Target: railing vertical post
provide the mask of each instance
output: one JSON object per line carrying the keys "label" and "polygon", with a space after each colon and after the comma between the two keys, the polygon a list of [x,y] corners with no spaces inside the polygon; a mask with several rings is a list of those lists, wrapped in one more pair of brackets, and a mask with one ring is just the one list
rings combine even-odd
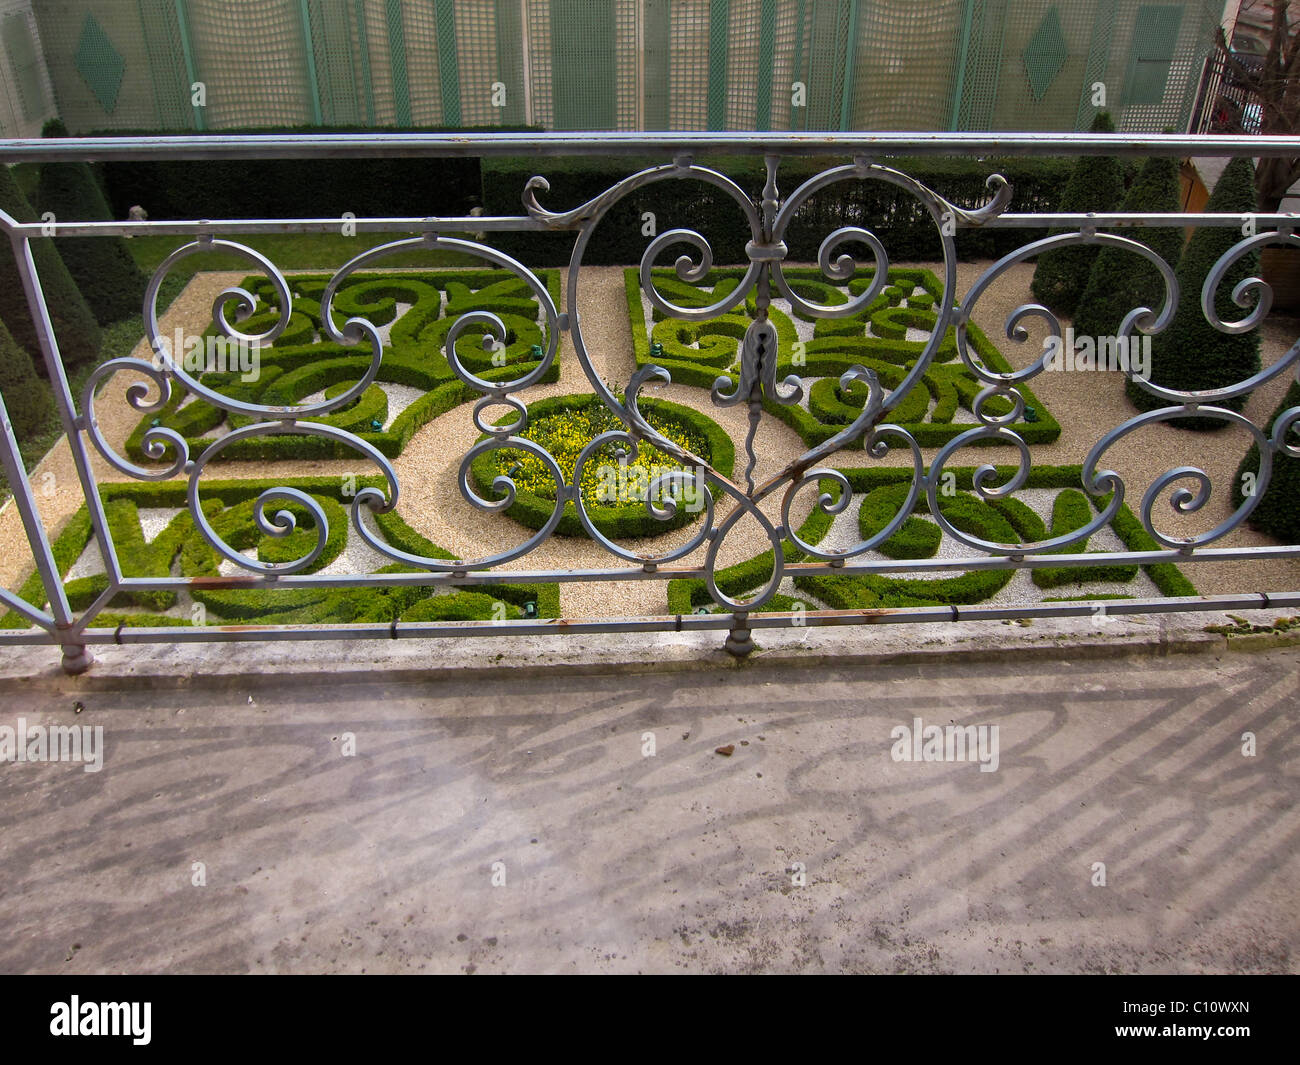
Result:
{"label": "railing vertical post", "polygon": [[[759,338],[756,352],[746,351],[744,356],[757,359],[759,372],[754,374],[748,398],[748,430],[746,438],[747,465],[746,476],[749,493],[754,491],[753,473],[755,466],[753,443],[763,410],[763,381],[775,375],[775,364],[779,354],[774,345],[770,351],[762,339],[766,334],[761,327],[768,322],[771,297],[771,248],[779,204],[777,177],[779,155],[766,155],[765,160],[765,181],[760,203],[762,249],[750,253],[759,258],[755,294],[755,322],[747,336],[752,335]],[[744,657],[755,649],[748,623],[748,612],[741,611],[734,614],[734,623],[724,644],[725,650],[737,657]],[[768,359],[773,366],[773,374],[763,373],[763,365]]]}
{"label": "railing vertical post", "polygon": [[20,515],[37,570],[40,574],[55,625],[55,636],[63,647],[63,669],[70,673],[84,672],[93,662],[93,655],[84,644],[65,642],[67,633],[72,629],[74,621],[63,583],[42,521],[39,514],[4,400],[0,393],[0,463],[11,490],[15,506]]}
{"label": "railing vertical post", "polygon": [[9,420],[9,408],[5,406],[4,395],[0,395],[0,462],[23,527],[48,601],[51,614],[55,620],[55,636],[64,649],[64,670],[73,674],[86,671],[95,658],[85,644],[71,644],[65,641],[66,635],[73,626],[73,613],[53,552],[36,504],[18,446],[18,439],[13,433],[13,424]]}
{"label": "railing vertical post", "polygon": [[741,611],[734,614],[733,626],[729,632],[724,644],[724,649],[734,657],[743,658],[750,654],[755,648],[751,630],[748,626],[749,613]]}
{"label": "railing vertical post", "polygon": [[[0,225],[9,231],[13,252],[47,369],[49,380],[81,485],[110,586],[118,585],[122,576],[120,563],[113,547],[104,510],[81,434],[84,422],[77,414],[27,234],[12,232],[17,221],[0,211]],[[40,571],[51,595],[51,610],[56,623],[55,637],[63,647],[63,670],[73,674],[84,672],[93,663],[93,656],[85,644],[72,635],[75,622],[42,527],[37,520],[41,549],[36,538],[32,539],[33,552],[40,566],[42,549],[48,557],[49,567]],[[18,481],[26,485],[25,474]]]}

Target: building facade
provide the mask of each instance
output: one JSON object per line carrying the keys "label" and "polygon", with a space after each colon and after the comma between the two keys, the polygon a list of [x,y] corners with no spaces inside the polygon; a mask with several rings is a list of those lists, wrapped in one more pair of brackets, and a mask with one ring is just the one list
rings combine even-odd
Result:
{"label": "building facade", "polygon": [[16,28],[2,37],[10,99],[19,81],[21,106],[0,114],[6,136],[27,128],[41,106],[25,102],[42,77],[60,114],[73,132],[115,129],[195,130],[266,126],[455,126],[528,125],[567,130],[838,130],[859,129],[1066,130],[1086,128],[1102,105],[1129,131],[1186,129],[1215,28],[1225,15],[1221,0],[1150,3],[1133,0],[522,0],[40,0],[32,17],[30,0],[8,0],[0,29],[22,12],[41,72],[34,78],[28,41]]}

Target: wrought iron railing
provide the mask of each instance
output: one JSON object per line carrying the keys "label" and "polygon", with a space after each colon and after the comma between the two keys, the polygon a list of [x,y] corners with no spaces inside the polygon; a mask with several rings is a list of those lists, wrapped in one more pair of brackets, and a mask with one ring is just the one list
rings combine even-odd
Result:
{"label": "wrought iron railing", "polygon": [[[215,328],[236,342],[273,343],[289,323],[293,300],[283,271],[237,238],[270,233],[338,233],[339,219],[89,222],[58,219],[55,238],[160,235],[181,238],[149,282],[142,311],[155,359],[115,358],[97,369],[79,396],[72,394],[31,250],[49,227],[0,216],[15,253],[107,582],[88,607],[73,609],[5,410],[0,456],[41,580],[44,604],[0,589],[0,603],[31,624],[0,631],[0,644],[61,644],[67,671],[86,669],[93,644],[173,641],[389,638],[671,630],[726,630],[728,651],[746,654],[756,627],[1095,615],[1092,601],[765,611],[786,577],[905,574],[1295,558],[1300,546],[1215,546],[1249,516],[1268,488],[1275,460],[1300,457],[1292,432],[1300,407],[1261,427],[1224,405],[1298,366],[1300,342],[1254,376],[1211,391],[1185,392],[1140,381],[1164,405],[1100,433],[1083,463],[1078,486],[1098,501],[1089,522],[1063,534],[1020,543],[995,541],[946,516],[941,500],[951,457],[968,444],[1001,442],[1017,467],[1003,485],[989,463],[973,471],[971,489],[981,501],[1007,500],[1031,477],[1032,451],[1017,428],[1026,416],[1025,386],[1046,369],[1047,353],[1020,369],[995,369],[974,352],[969,333],[982,295],[1008,268],[1053,248],[1088,243],[1119,248],[1153,264],[1165,284],[1160,306],[1131,308],[1115,335],[1124,340],[1167,328],[1180,295],[1173,267],[1144,244],[1112,231],[1133,227],[1244,227],[1240,214],[1016,214],[1014,188],[991,173],[987,203],[959,205],[909,177],[893,159],[901,155],[1210,156],[1297,154],[1300,142],[1283,138],[986,134],[477,136],[379,135],[79,139],[0,142],[0,163],[132,159],[172,160],[535,154],[543,176],[548,156],[662,154],[664,163],[632,174],[589,202],[562,210],[548,205],[544,176],[527,182],[518,216],[357,218],[355,232],[395,234],[333,273],[319,305],[322,340],[370,347],[362,379],[330,398],[284,407],[227,396],[170,356],[159,326],[158,293],[167,271],[189,256],[218,249],[240,255],[270,280],[279,314],[269,330],[245,335],[237,325],[255,299],[241,288],[226,289],[212,310]],[[507,326],[490,308],[466,312],[448,329],[442,350],[456,378],[480,397],[466,416],[481,436],[460,462],[459,491],[492,522],[517,499],[514,480],[502,473],[485,494],[469,475],[475,458],[501,448],[531,454],[554,479],[553,508],[535,531],[520,531],[518,546],[479,557],[430,557],[376,536],[369,516],[393,513],[401,487],[391,459],[360,434],[310,419],[348,407],[375,381],[386,352],[379,330],[362,316],[338,322],[331,303],[348,278],[393,254],[422,249],[462,252],[523,279],[541,311],[540,356],[515,378],[475,373],[458,354],[457,339],[469,329],[503,342]],[[748,407],[742,475],[732,477],[653,427],[637,404],[644,385],[671,377],[660,367],[642,364],[619,393],[596,372],[577,307],[589,241],[611,207],[643,186],[661,182],[705,182],[733,199],[749,231],[743,277],[714,301],[678,304],[660,292],[656,261],[672,246],[690,252],[675,261],[680,281],[698,284],[713,266],[708,235],[678,228],[649,238],[639,265],[640,288],[653,311],[688,323],[751,307],[734,373],[719,373],[704,405]],[[787,277],[787,234],[808,197],[846,182],[887,182],[914,198],[932,222],[942,256],[930,338],[892,388],[860,364],[842,373],[840,390],[866,389],[860,414],[774,474],[754,482],[764,408],[798,404],[805,387],[794,373],[778,379],[778,333],[768,314],[775,299],[814,322],[863,313],[889,283],[889,254],[869,219],[825,234],[816,265],[830,284],[864,281],[840,303],[819,303]],[[593,581],[666,581],[703,580],[713,611],[630,618],[560,618],[295,624],[104,626],[96,621],[118,594],[194,589],[451,588]],[[214,462],[237,441],[286,434],[325,437],[371,462],[378,476],[350,498],[350,529],[400,572],[311,574],[328,535],[328,517],[310,494],[288,485],[259,492],[252,518],[263,535],[285,536],[296,525],[289,506],[310,515],[317,544],[296,560],[262,561],[232,547],[207,518],[200,494]],[[1169,535],[1155,521],[1155,504],[1167,490],[1175,512],[1194,513],[1211,493],[1208,474],[1176,461],[1148,487],[1137,510],[1147,547],[1120,551],[1068,551],[1112,521],[1124,505],[1126,483],[1104,464],[1107,449],[1137,428],[1194,414],[1246,429],[1259,449],[1257,485],[1225,521],[1197,535]],[[92,452],[132,480],[184,482],[188,511],[206,543],[243,574],[128,576],[95,481]],[[583,465],[614,446],[629,454],[650,443],[681,467],[656,478],[644,503],[649,517],[668,522],[688,495],[702,502],[697,529],[670,549],[628,547],[595,523],[578,487]],[[837,547],[801,537],[791,517],[797,493],[818,492],[816,509],[829,516],[847,508],[853,487],[827,460],[858,440],[867,466],[894,448],[911,459],[895,513],[870,535]],[[543,445],[520,436],[528,422],[527,394],[551,369],[564,334],[593,394],[623,425],[592,438],[568,476]],[[158,423],[143,432],[144,465],[122,455],[101,431],[95,413],[96,391],[132,383],[125,396],[143,414],[162,409],[178,389],[249,421],[194,454],[182,433]],[[890,416],[925,375],[951,327],[962,367],[977,381],[972,421],[931,454]],[[1205,279],[1201,302],[1208,322],[1226,335],[1258,329],[1271,308],[1268,285],[1251,278],[1232,292],[1245,317],[1225,322],[1215,310],[1215,292],[1232,263],[1262,245],[1300,245],[1296,215],[1258,215]],[[493,247],[493,235],[511,231],[570,233],[574,236],[564,296],[557,303],[536,270]],[[569,503],[585,531],[611,558],[611,568],[502,569],[552,537]],[[1038,230],[1054,231],[999,258],[964,294],[957,291],[956,234],[969,229]],[[1109,602],[1111,614],[1300,606],[1300,592],[1147,597]],[[771,552],[757,586],[738,592],[718,587],[719,552],[740,520],[756,521]],[[960,557],[888,558],[876,552],[923,507],[965,554]],[[763,156],[767,182],[756,200],[725,174],[693,160],[709,151]],[[782,158],[811,155],[844,159],[787,193],[781,186]],[[1049,310],[1025,303],[1005,323],[1008,342],[1023,341],[1025,319],[1038,318],[1059,339],[1062,325]],[[870,252],[864,270],[844,251],[852,244]],[[779,521],[759,508],[769,498],[781,499]],[[490,419],[493,407],[513,411],[511,425]]]}

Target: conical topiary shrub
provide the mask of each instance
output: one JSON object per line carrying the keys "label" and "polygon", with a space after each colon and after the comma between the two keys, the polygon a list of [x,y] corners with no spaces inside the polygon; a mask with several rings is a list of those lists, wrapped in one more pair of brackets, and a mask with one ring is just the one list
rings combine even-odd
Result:
{"label": "conical topiary shrub", "polygon": [[4,323],[0,320],[0,394],[3,398],[14,432],[21,444],[46,427],[52,410],[51,396],[47,385],[37,375],[30,354],[16,343]]}
{"label": "conical topiary shrub", "polygon": [[[1179,304],[1172,322],[1164,332],[1153,337],[1150,382],[1168,388],[1189,391],[1217,389],[1245,380],[1261,369],[1259,331],[1233,335],[1221,332],[1207,321],[1201,306],[1202,285],[1217,260],[1243,238],[1235,227],[1205,227],[1197,229],[1185,248],[1176,273],[1180,289]],[[1206,213],[1248,214],[1256,210],[1253,164],[1248,157],[1233,159],[1224,170],[1206,206]],[[1220,319],[1231,323],[1245,317],[1248,312],[1233,301],[1231,293],[1241,280],[1259,274],[1259,254],[1254,251],[1235,260],[1216,289],[1215,306]],[[1170,405],[1141,389],[1134,381],[1127,382],[1128,398],[1143,412]],[[1201,430],[1221,428],[1227,423],[1210,418],[1187,418],[1170,421],[1176,426]],[[1245,395],[1214,404],[1239,411],[1245,403]]]}
{"label": "conical topiary shrub", "polygon": [[[1105,245],[1096,257],[1073,321],[1076,336],[1114,336],[1126,316],[1135,308],[1145,306],[1157,312],[1165,300],[1165,286],[1158,269],[1135,252]],[[1143,166],[1123,203],[1122,211],[1135,213],[1178,213],[1181,209],[1178,161],[1172,158],[1152,156]],[[1123,235],[1147,245],[1173,267],[1177,267],[1184,240],[1182,227],[1153,227],[1123,231]]]}
{"label": "conical topiary shrub", "polygon": [[[1284,544],[1300,544],[1300,460],[1284,454],[1275,454],[1270,482],[1247,521],[1252,527],[1276,538]],[[1255,479],[1259,469],[1259,449],[1253,443],[1238,469],[1232,492],[1233,506],[1240,507],[1248,486],[1256,490]],[[1300,405],[1300,384],[1293,382],[1282,401],[1262,428],[1269,436],[1278,417],[1285,411]],[[1294,444],[1300,434],[1300,429],[1293,428],[1288,441]]]}
{"label": "conical topiary shrub", "polygon": [[[69,238],[59,241],[58,251],[100,326],[105,325],[141,312],[146,281],[122,237]],[[35,199],[36,210],[42,215],[50,211],[57,220],[80,221],[107,221],[113,218],[109,205],[88,163],[44,163],[41,168]],[[46,124],[44,135],[48,137],[67,136],[67,131],[57,119]]]}
{"label": "conical topiary shrub", "polygon": [[[52,238],[37,238],[31,242],[33,257],[64,363],[69,367],[91,362],[97,358],[100,345],[99,326],[68,271]],[[36,331],[11,245],[8,240],[0,240],[0,319],[7,323],[14,340],[30,354],[38,366],[42,365]],[[35,212],[16,184],[9,167],[0,165],[0,208],[20,222],[29,223],[40,221]]]}
{"label": "conical topiary shrub", "polygon": [[[1031,284],[1031,290],[1036,300],[1058,314],[1073,315],[1087,283],[1092,265],[1100,250],[1097,245],[1076,244],[1049,250],[1039,256]],[[1122,168],[1117,158],[1110,156],[1086,156],[1079,158],[1063,193],[1059,209],[1061,213],[1077,213],[1115,211],[1123,198]],[[1103,111],[1098,113],[1091,127],[1090,132],[1114,133],[1115,128],[1109,114]],[[1052,235],[1068,230],[1053,230]]]}

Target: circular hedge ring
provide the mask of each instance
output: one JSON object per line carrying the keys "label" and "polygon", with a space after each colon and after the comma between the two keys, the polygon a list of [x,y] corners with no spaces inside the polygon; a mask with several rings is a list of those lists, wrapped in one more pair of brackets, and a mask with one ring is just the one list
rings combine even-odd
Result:
{"label": "circular hedge ring", "polygon": [[[693,522],[705,511],[681,504],[671,519],[660,521],[648,512],[643,495],[636,499],[638,486],[643,494],[651,478],[646,466],[679,466],[648,443],[642,443],[636,464],[615,465],[612,446],[607,462],[588,461],[584,474],[584,492],[590,488],[588,477],[603,478],[603,484],[633,499],[625,503],[594,503],[588,494],[586,510],[597,530],[612,540],[658,536]],[[593,393],[548,398],[528,405],[528,427],[521,435],[548,448],[570,478],[576,453],[599,432],[623,427]],[[516,501],[503,513],[529,528],[540,529],[553,513],[555,502],[549,476],[539,478],[536,492],[528,486],[528,472],[521,464],[530,458],[522,451],[505,447],[483,452],[471,463],[470,480],[483,499],[499,498],[491,483],[500,475],[511,476],[517,487]],[[729,436],[709,417],[691,408],[662,400],[642,398],[638,407],[651,425],[670,436],[686,439],[691,449],[725,477],[733,475],[734,447]],[[556,532],[560,536],[587,537],[573,502],[567,502]],[[495,424],[506,425],[515,419],[511,415]]]}

